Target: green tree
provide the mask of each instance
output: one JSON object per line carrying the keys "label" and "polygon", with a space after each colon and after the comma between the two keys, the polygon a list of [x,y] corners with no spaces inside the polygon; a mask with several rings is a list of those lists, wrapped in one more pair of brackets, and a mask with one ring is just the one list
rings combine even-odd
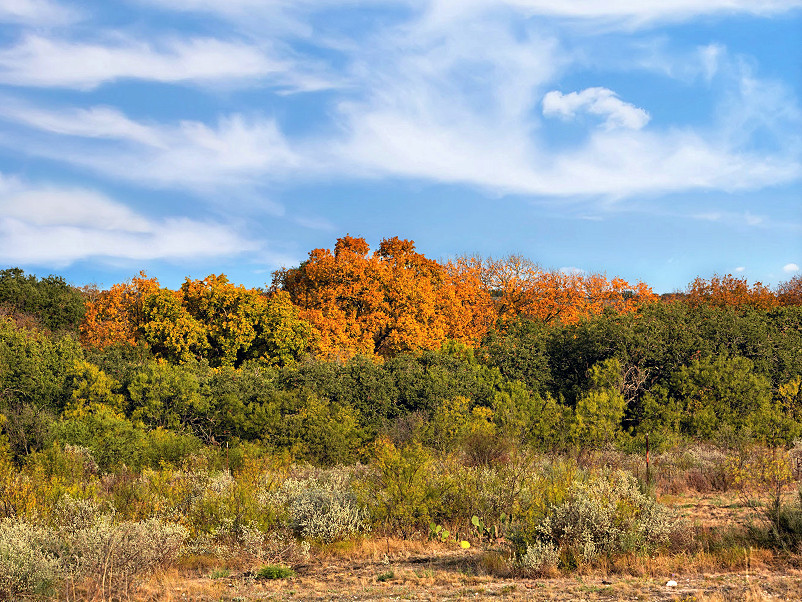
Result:
{"label": "green tree", "polygon": [[507,322],[501,329],[492,331],[483,339],[481,347],[477,351],[487,365],[498,368],[504,377],[509,380],[518,380],[527,385],[533,392],[545,393],[551,385],[551,370],[549,360],[548,343],[553,327],[540,322],[520,318]]}
{"label": "green tree", "polygon": [[626,403],[621,391],[623,382],[620,363],[615,359],[608,359],[592,367],[589,376],[591,388],[577,399],[569,429],[571,440],[580,447],[600,446],[604,447],[613,444],[621,431],[621,426]]}
{"label": "green tree", "polygon": [[72,390],[70,398],[67,403],[62,416],[68,417],[80,417],[90,413],[95,413],[106,408],[116,414],[122,415],[125,403],[124,396],[119,393],[119,383],[109,377],[98,367],[88,362],[84,361],[76,364],[69,376],[70,382],[69,386]]}
{"label": "green tree", "polygon": [[197,374],[187,366],[176,366],[163,361],[153,361],[146,365],[143,371],[137,374],[129,385],[128,390],[131,401],[131,418],[135,421],[141,421],[148,425],[164,427],[175,430],[188,429],[201,432],[210,407],[209,400],[200,395],[200,381]]}
{"label": "green tree", "polygon": [[145,461],[145,454],[147,447],[147,438],[146,431],[104,405],[97,405],[95,411],[62,419],[55,424],[51,436],[52,440],[60,444],[78,445],[89,449],[101,473],[116,471],[125,466],[135,469],[141,468]]}
{"label": "green tree", "polygon": [[82,293],[65,282],[63,278],[53,275],[40,279],[32,275],[25,275],[24,271],[18,268],[0,270],[0,314],[9,313],[24,319],[25,315],[32,317],[35,323],[50,330],[75,330],[83,318],[85,311],[85,305]]}
{"label": "green tree", "polygon": [[753,363],[748,358],[719,356],[699,359],[680,369],[671,379],[672,395],[683,403],[683,415],[681,426],[686,435],[710,440],[732,431],[741,432],[747,429],[756,437],[763,440],[774,437],[773,429],[777,424],[776,408],[772,402],[771,384],[768,378],[755,372]]}
{"label": "green tree", "polygon": [[564,442],[564,436],[560,427],[565,411],[550,394],[541,395],[530,391],[524,384],[518,381],[511,381],[503,384],[495,395],[492,402],[493,418],[500,432],[506,436],[520,441],[524,441],[539,447],[553,446]]}
{"label": "green tree", "polygon": [[75,337],[67,334],[51,334],[37,329],[17,328],[9,317],[0,317],[0,417],[0,427],[7,437],[14,457],[18,459],[31,452],[43,448],[52,423],[61,412],[70,396],[68,380],[74,366],[83,359],[81,349]]}

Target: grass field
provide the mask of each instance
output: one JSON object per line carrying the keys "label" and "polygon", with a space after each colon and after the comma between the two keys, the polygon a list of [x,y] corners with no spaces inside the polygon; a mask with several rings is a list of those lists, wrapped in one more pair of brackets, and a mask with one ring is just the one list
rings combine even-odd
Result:
{"label": "grass field", "polygon": [[[610,564],[601,563],[564,574],[558,571],[537,578],[510,575],[505,565],[497,560],[505,552],[501,545],[475,545],[468,549],[418,538],[367,538],[311,547],[308,556],[293,567],[295,575],[281,579],[262,579],[255,576],[260,564],[246,555],[226,560],[209,556],[184,556],[176,566],[149,579],[131,599],[177,601],[326,600],[550,600],[561,601],[578,600],[737,601],[802,600],[802,559],[798,555],[734,544],[692,553],[662,554],[651,557],[625,556]],[[697,535],[713,541],[717,538],[734,538],[755,519],[754,510],[743,503],[737,492],[701,494],[665,495],[660,500],[688,519]]]}

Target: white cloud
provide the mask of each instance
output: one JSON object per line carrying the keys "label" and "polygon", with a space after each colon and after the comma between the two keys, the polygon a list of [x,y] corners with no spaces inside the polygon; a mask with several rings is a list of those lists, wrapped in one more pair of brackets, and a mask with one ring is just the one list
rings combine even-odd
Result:
{"label": "white cloud", "polygon": [[697,49],[705,78],[709,83],[719,70],[722,58],[726,52],[725,47],[719,44],[710,44]]}
{"label": "white cloud", "polygon": [[[679,20],[698,15],[721,13],[743,13],[759,15],[768,15],[788,11],[802,6],[802,0],[710,0],[706,2],[699,2],[695,0],[673,0],[669,2],[662,0],[610,0],[603,2],[589,2],[585,0],[563,0],[557,3],[550,0],[503,0],[504,3],[530,13],[582,19],[613,18],[622,18],[640,22],[648,22],[660,20]],[[434,0],[448,4],[457,3],[461,0]],[[487,4],[493,4],[495,0],[482,0]]]}
{"label": "white cloud", "polygon": [[581,91],[564,94],[558,91],[550,91],[544,97],[542,103],[544,116],[557,116],[568,119],[576,116],[577,112],[582,111],[605,117],[605,126],[609,129],[618,127],[636,130],[643,128],[648,122],[650,118],[646,111],[622,100],[611,90],[600,87],[593,87]]}
{"label": "white cloud", "polygon": [[[617,197],[694,189],[741,190],[790,181],[802,175],[802,166],[789,143],[782,152],[751,152],[722,125],[719,131],[678,126],[644,128],[649,116],[646,110],[620,100],[612,90],[600,87],[564,95],[556,91],[546,95],[554,80],[577,59],[557,41],[529,23],[514,31],[503,12],[457,21],[429,16],[368,40],[376,55],[360,56],[358,82],[365,94],[360,100],[340,104],[344,137],[327,145],[329,162],[335,172],[363,176],[401,176],[477,186],[503,193],[508,192],[549,196],[600,195]],[[606,127],[588,129],[585,138],[557,150],[542,130],[534,110],[545,94],[544,112],[567,115],[582,111],[598,113]],[[793,136],[795,120],[787,108],[777,117],[786,127],[775,135],[783,142]],[[775,98],[768,98],[761,111],[773,113]]]}
{"label": "white cloud", "polygon": [[[757,15],[771,15],[789,11],[802,6],[802,0],[710,0],[704,3],[693,0],[608,0],[604,2],[589,2],[585,0],[564,0],[557,2],[550,0],[345,0],[335,4],[334,8],[353,5],[405,6],[427,12],[443,19],[501,8],[511,8],[524,15],[542,15],[582,20],[614,19],[623,20],[630,26],[661,20],[683,20],[694,16],[721,13],[743,13]],[[149,4],[165,10],[191,11],[212,13],[231,18],[247,19],[255,13],[279,15],[288,13],[309,12],[332,10],[333,6],[332,0],[274,0],[270,2],[259,0],[176,0],[166,3],[155,0],[137,0],[142,4]]]}
{"label": "white cloud", "polygon": [[149,222],[125,206],[114,203],[102,195],[92,191],[79,189],[61,189],[50,187],[9,191],[0,197],[0,216],[27,222],[36,226],[76,226],[102,230],[123,230],[131,232],[147,232],[150,228]]}
{"label": "white cloud", "polygon": [[725,223],[729,225],[755,227],[772,225],[769,219],[764,215],[757,215],[748,211],[742,212],[718,211],[707,211],[693,214],[691,217],[698,220],[711,221]]}
{"label": "white cloud", "polygon": [[328,220],[324,218],[316,216],[299,216],[294,219],[295,222],[303,227],[310,229],[324,231],[335,231],[336,227]]}
{"label": "white cloud", "polygon": [[123,38],[104,45],[53,39],[31,34],[15,46],[0,50],[0,82],[17,86],[56,87],[91,89],[104,83],[121,79],[139,79],[163,82],[187,82],[232,81],[281,75],[292,71],[292,66],[271,58],[254,46],[244,43],[225,42],[210,38],[198,38],[187,40],[172,40],[154,44]]}
{"label": "white cloud", "polygon": [[214,127],[197,121],[183,121],[176,124],[142,123],[131,119],[115,109],[100,107],[86,109],[49,110],[12,101],[0,110],[0,117],[24,124],[49,135],[42,140],[28,135],[16,138],[13,144],[34,154],[72,163],[118,178],[156,187],[188,187],[196,190],[217,191],[221,188],[253,184],[266,175],[280,176],[299,166],[302,158],[293,151],[274,120],[262,118],[250,119],[238,114],[221,118]]}
{"label": "white cloud", "polygon": [[735,268],[735,272],[738,273],[742,273],[746,271],[746,268],[743,266],[739,266]]}
{"label": "white cloud", "polygon": [[800,268],[798,264],[794,263],[788,263],[782,268],[785,273],[792,273],[799,272]]}
{"label": "white cloud", "polygon": [[549,196],[598,195],[626,197],[638,194],[699,189],[734,190],[750,189],[799,178],[800,164],[780,158],[735,151],[713,144],[692,131],[654,132],[649,133],[625,130],[597,131],[579,148],[549,153],[519,132],[509,132],[500,127],[495,133],[489,128],[470,128],[472,115],[466,115],[462,125],[416,119],[412,116],[388,111],[365,112],[354,122],[353,136],[340,151],[348,159],[341,167],[355,174],[361,168],[369,173],[424,178],[439,181],[470,184],[499,191]]}
{"label": "white cloud", "polygon": [[[553,89],[560,76],[577,63],[577,56],[536,22],[517,19],[511,11],[494,10],[483,0],[466,0],[463,12],[457,4],[420,2],[407,20],[368,31],[338,55],[350,87],[335,90],[324,130],[308,129],[302,139],[286,133],[274,116],[233,113],[208,122],[136,120],[116,108],[56,109],[0,102],[0,113],[13,124],[0,140],[6,147],[83,167],[103,175],[147,186],[183,188],[226,199],[230,193],[252,195],[266,184],[322,178],[406,177],[474,186],[493,191],[547,196],[598,195],[616,197],[702,189],[734,191],[784,183],[800,177],[798,103],[791,95],[771,92],[772,85],[752,77],[753,85],[741,85],[732,104],[719,107],[720,121],[714,127],[647,125],[649,112],[619,98],[613,89],[597,87],[564,94]],[[106,46],[57,43],[47,52],[64,51],[66,56],[112,48],[117,65],[96,66],[94,76],[71,73],[67,66],[62,80],[91,86],[115,77],[148,77],[161,80],[252,72],[246,60],[240,73],[209,65],[172,69],[197,62],[189,41],[156,47],[121,38]],[[576,117],[582,113],[598,116],[604,127],[585,128],[584,136],[562,146],[549,139],[542,116]],[[739,73],[721,67],[730,63],[710,50],[707,65],[694,53],[697,73],[716,68],[716,78],[741,81]],[[311,12],[325,5],[313,0],[298,5],[283,3],[272,8]],[[43,76],[35,68],[12,67],[23,78],[55,78],[50,67]],[[241,51],[258,63],[261,51],[244,43],[230,45],[234,56]],[[216,3],[204,0],[183,0],[184,9],[213,10]],[[777,148],[752,150],[749,138],[755,132]],[[543,5],[512,2],[520,11],[544,10]],[[451,10],[460,15],[457,21],[439,17],[436,10]],[[226,10],[253,6],[235,0]],[[756,226],[759,218],[744,216]]]}
{"label": "white cloud", "polygon": [[91,190],[26,186],[18,181],[0,177],[0,263],[15,265],[32,265],[66,266],[76,261],[96,258],[137,260],[156,259],[171,261],[235,255],[259,249],[259,244],[241,237],[229,226],[184,218],[148,218],[113,200]]}
{"label": "white cloud", "polygon": [[0,22],[13,23],[38,26],[64,25],[78,18],[78,12],[50,0],[4,0],[0,5]]}
{"label": "white cloud", "polygon": [[118,110],[110,107],[92,107],[87,109],[45,110],[22,104],[6,97],[0,105],[0,117],[15,121],[49,133],[80,137],[113,139],[133,141],[152,146],[164,146],[158,129],[129,119]]}

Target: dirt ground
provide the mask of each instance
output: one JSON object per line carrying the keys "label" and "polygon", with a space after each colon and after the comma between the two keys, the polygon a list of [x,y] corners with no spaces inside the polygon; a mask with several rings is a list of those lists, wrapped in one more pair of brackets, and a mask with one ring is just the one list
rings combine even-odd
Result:
{"label": "dirt ground", "polygon": [[[432,601],[493,599],[514,601],[519,600],[587,601],[596,600],[714,601],[723,600],[802,600],[802,571],[795,569],[778,572],[767,567],[750,572],[708,573],[656,577],[606,574],[548,578],[503,578],[475,574],[477,558],[484,552],[474,549],[449,552],[436,550],[434,555],[418,554],[378,561],[371,560],[322,562],[296,567],[296,576],[281,580],[257,580],[249,573],[232,573],[228,576],[215,579],[203,574],[170,576],[170,588],[161,588],[157,582],[139,592],[149,600],[236,601],[279,600],[345,600],[356,601],[423,600]],[[668,586],[667,581],[674,579],[677,586]]]}
{"label": "dirt ground", "polygon": [[[414,600],[440,601],[455,600],[551,600],[556,601],[643,600],[692,602],[802,600],[802,571],[798,559],[790,561],[763,550],[733,549],[728,570],[721,570],[722,558],[705,561],[705,553],[694,557],[679,555],[625,562],[624,566],[596,567],[585,574],[539,578],[512,578],[492,569],[493,548],[477,546],[464,550],[452,545],[431,542],[373,539],[351,549],[313,552],[304,564],[294,566],[295,576],[278,580],[257,579],[251,570],[225,568],[225,564],[182,569],[157,576],[141,587],[135,599],[152,601],[243,602],[266,600],[344,600],[355,601]],[[752,511],[732,495],[674,496],[661,500],[698,527],[713,528],[749,521]]]}

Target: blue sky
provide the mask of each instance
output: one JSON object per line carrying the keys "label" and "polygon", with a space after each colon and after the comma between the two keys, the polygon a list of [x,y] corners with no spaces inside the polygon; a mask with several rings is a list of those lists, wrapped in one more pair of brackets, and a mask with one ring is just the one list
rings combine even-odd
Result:
{"label": "blue sky", "polygon": [[429,257],[525,255],[546,268],[583,270],[648,282],[660,293],[683,289],[694,277],[730,273],[773,285],[801,273],[802,241],[802,0],[358,0],[121,0],[109,1],[1,0],[0,5],[0,267],[19,266],[37,275],[61,274],[73,283],[109,286],[144,270],[167,286],[221,272],[248,286],[263,286],[277,267],[297,265],[315,247],[330,247],[343,234],[365,237],[372,246],[389,235],[410,238]]}

